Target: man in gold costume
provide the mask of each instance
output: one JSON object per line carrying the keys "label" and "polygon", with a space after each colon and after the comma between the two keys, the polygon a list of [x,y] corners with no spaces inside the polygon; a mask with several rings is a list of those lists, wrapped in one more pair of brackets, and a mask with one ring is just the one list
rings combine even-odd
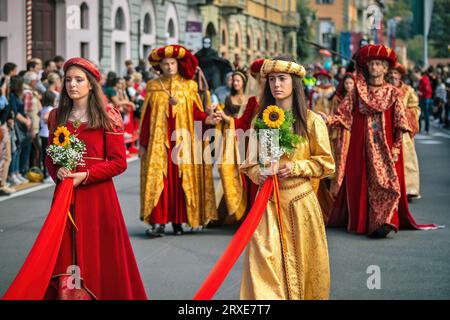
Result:
{"label": "man in gold costume", "polygon": [[150,80],[147,84],[147,95],[142,110],[139,155],[141,159],[141,220],[152,226],[147,232],[148,236],[156,237],[164,235],[166,223],[171,222],[176,235],[183,234],[182,224],[187,223],[194,228],[198,228],[217,218],[211,167],[203,162],[203,130],[201,125],[215,125],[221,118],[214,113],[208,114],[204,111],[198,92],[198,85],[193,79],[198,63],[197,59],[184,47],[177,45],[169,45],[152,51],[149,57],[150,65],[163,73],[160,78]]}
{"label": "man in gold costume", "polygon": [[405,108],[405,114],[409,125],[412,131],[403,133],[403,142],[404,163],[406,190],[408,198],[420,199],[420,184],[418,159],[414,144],[414,135],[418,132],[419,128],[418,126],[420,114],[419,99],[413,88],[402,81],[402,77],[406,74],[406,70],[404,66],[398,63],[390,71],[388,77],[390,83],[399,89],[402,101]]}

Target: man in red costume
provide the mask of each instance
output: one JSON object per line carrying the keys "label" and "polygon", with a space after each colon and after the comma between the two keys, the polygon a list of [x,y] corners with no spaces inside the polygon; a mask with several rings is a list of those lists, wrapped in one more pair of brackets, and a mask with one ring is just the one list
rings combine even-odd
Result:
{"label": "man in red costume", "polygon": [[346,97],[343,107],[339,109],[335,115],[326,117],[322,114],[329,125],[338,122],[351,129],[351,136],[344,179],[328,222],[328,226],[346,226],[349,232],[384,238],[392,230],[396,231],[400,228],[407,229],[415,229],[434,228],[436,225],[418,226],[409,212],[405,187],[402,145],[402,134],[407,131],[411,131],[405,116],[405,110],[398,90],[384,80],[389,68],[396,64],[397,60],[395,51],[382,45],[369,45],[360,49],[356,57],[357,71],[355,97]]}
{"label": "man in red costume", "polygon": [[[177,45],[169,45],[152,51],[148,59],[153,67],[163,73],[160,78],[150,80],[147,85],[147,95],[143,106],[141,118],[140,147],[139,155],[141,159],[141,220],[151,225],[147,233],[151,236],[160,236],[164,234],[166,224],[171,222],[175,233],[179,235],[183,233],[182,224],[187,223],[194,228],[206,225],[209,221],[217,219],[211,167],[202,162],[202,137],[196,138],[195,120],[204,125],[215,125],[221,118],[214,113],[209,115],[205,113],[198,91],[198,85],[193,79],[198,63],[197,59],[184,47]],[[197,154],[200,147],[200,158]]]}

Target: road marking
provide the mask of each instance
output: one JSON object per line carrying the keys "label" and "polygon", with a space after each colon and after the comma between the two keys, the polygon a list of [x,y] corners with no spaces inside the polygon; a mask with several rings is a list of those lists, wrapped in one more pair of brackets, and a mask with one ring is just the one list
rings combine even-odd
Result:
{"label": "road marking", "polygon": [[450,139],[450,135],[445,133],[439,132],[431,134],[436,137],[440,137],[443,138]]}
{"label": "road marking", "polygon": [[[27,194],[45,189],[50,187],[54,187],[55,185],[53,182],[51,183],[47,183],[43,184],[16,192],[8,196],[0,196],[0,202],[26,195]],[[131,163],[139,160],[140,159],[136,156],[137,157],[132,157],[127,159],[127,163]]]}
{"label": "road marking", "polygon": [[443,144],[443,142],[434,140],[418,140],[420,141],[416,141],[420,144],[434,145]]}

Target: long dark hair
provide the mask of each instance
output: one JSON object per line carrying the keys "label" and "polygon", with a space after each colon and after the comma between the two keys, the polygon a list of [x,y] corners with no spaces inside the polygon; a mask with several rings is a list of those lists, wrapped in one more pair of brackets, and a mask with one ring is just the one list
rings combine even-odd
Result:
{"label": "long dark hair", "polygon": [[[86,74],[88,80],[92,87],[89,93],[88,104],[88,118],[89,116],[88,128],[103,128],[107,130],[112,130],[113,126],[112,122],[109,117],[106,110],[105,98],[99,83],[93,76],[93,75],[82,67],[76,66]],[[58,126],[66,124],[68,120],[73,107],[73,100],[69,97],[66,86],[66,82],[64,78],[58,109],[57,122]]]}
{"label": "long dark hair", "polygon": [[[242,89],[245,94],[247,83],[247,78],[243,72],[241,71],[236,71],[232,74],[232,78],[233,77],[237,75],[237,76],[241,77],[241,78],[243,82],[243,87]],[[234,87],[232,84],[230,91],[230,94],[233,96],[237,94],[238,92]]]}
{"label": "long dark hair", "polygon": [[[294,124],[294,132],[299,135],[304,137],[308,137],[307,126],[307,107],[302,79],[298,76],[293,74],[289,74],[292,78],[293,100],[292,111],[294,116],[296,120]],[[269,80],[267,80],[260,101],[260,109],[258,113],[258,118],[262,118],[263,113],[267,106],[272,105],[276,103],[274,98],[271,92]],[[296,62],[294,58],[290,56],[278,56],[272,60],[279,60],[291,62]]]}
{"label": "long dark hair", "polygon": [[15,97],[21,98],[23,93],[23,88],[24,82],[22,77],[17,75],[16,76],[12,76],[10,79],[10,90],[9,88],[10,94],[13,93],[17,96]]}
{"label": "long dark hair", "polygon": [[333,95],[329,98],[330,102],[336,95],[339,99],[343,99],[347,94],[347,91],[345,87],[345,81],[348,79],[352,79],[355,84],[356,84],[356,81],[354,76],[350,73],[346,73],[340,81],[338,86],[336,90]]}

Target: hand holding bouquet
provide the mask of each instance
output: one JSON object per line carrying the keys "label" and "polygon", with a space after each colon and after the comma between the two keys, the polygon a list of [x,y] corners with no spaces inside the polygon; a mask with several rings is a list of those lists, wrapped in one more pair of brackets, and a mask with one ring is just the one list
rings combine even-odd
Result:
{"label": "hand holding bouquet", "polygon": [[277,171],[277,166],[282,155],[286,153],[288,154],[293,152],[295,148],[295,145],[301,141],[301,137],[293,132],[293,126],[295,119],[291,111],[286,112],[282,109],[274,105],[270,105],[264,110],[262,119],[258,118],[255,123],[255,127],[257,128],[259,135],[259,162],[266,172],[268,169],[272,174]]}
{"label": "hand holding bouquet", "polygon": [[85,166],[83,156],[86,152],[86,147],[84,142],[78,139],[76,134],[71,134],[69,130],[64,126],[59,126],[55,131],[53,140],[51,145],[49,145],[47,149],[47,153],[51,158],[54,164],[61,166],[71,171],[76,169],[77,166]]}

